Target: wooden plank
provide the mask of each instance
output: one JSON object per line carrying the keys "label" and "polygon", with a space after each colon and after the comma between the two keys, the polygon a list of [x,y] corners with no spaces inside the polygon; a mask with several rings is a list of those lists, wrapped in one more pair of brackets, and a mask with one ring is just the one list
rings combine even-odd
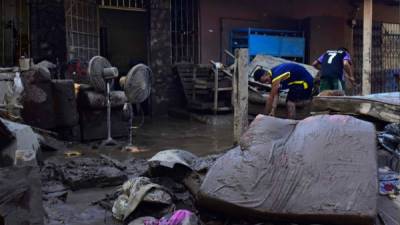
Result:
{"label": "wooden plank", "polygon": [[[340,96],[318,97],[313,97],[312,110],[314,112],[323,112],[328,111],[333,112],[337,112],[341,114],[359,115],[368,116],[384,121],[394,123],[400,121],[400,104],[392,103],[389,101],[380,100],[379,96],[375,98],[371,95],[373,97],[351,96]],[[393,96],[400,96],[400,94],[394,93]]]}
{"label": "wooden plank", "polygon": [[373,4],[373,0],[364,0],[364,8],[363,31],[363,66],[362,89],[362,93],[363,95],[367,95],[371,93],[371,66],[372,62],[371,58],[372,54],[372,16]]}
{"label": "wooden plank", "polygon": [[237,49],[235,52],[236,59],[235,62],[235,69],[234,73],[232,87],[233,85],[233,95],[234,117],[234,143],[238,144],[241,136],[246,130],[248,126],[248,61],[249,63],[248,54],[248,49]]}

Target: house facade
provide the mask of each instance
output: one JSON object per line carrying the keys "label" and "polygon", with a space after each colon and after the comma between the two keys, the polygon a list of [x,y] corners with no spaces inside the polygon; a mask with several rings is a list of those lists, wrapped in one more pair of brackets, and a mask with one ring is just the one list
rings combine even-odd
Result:
{"label": "house facade", "polygon": [[[363,36],[363,0],[283,0],[279,1],[269,0],[233,0],[229,1],[215,0],[49,0],[0,0],[1,23],[0,32],[0,66],[14,65],[21,56],[33,58],[35,62],[45,59],[60,65],[66,65],[74,59],[80,59],[83,64],[96,55],[102,55],[109,59],[112,64],[117,66],[123,75],[133,65],[141,61],[151,66],[154,74],[154,88],[153,99],[154,111],[162,113],[170,107],[183,104],[184,99],[177,75],[172,70],[173,65],[181,62],[208,64],[210,60],[228,63],[229,60],[223,50],[233,50],[232,31],[250,28],[272,30],[288,30],[302,33],[305,41],[303,62],[310,63],[326,50],[339,47],[347,47],[352,55],[357,78],[361,83]],[[400,67],[400,2],[396,0],[373,0],[372,54],[372,74],[371,78],[372,92],[392,91],[387,85],[393,75]],[[360,87],[356,87],[355,93],[360,93]]]}

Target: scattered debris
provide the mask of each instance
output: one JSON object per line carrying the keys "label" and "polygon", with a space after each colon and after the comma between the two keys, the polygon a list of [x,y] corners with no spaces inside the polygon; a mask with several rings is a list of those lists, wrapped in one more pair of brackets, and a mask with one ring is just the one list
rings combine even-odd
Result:
{"label": "scattered debris", "polygon": [[4,137],[5,140],[10,139],[10,134],[16,138],[11,141],[0,151],[0,160],[3,167],[7,166],[16,165],[34,166],[37,165],[37,159],[40,152],[40,147],[38,137],[33,131],[31,127],[23,124],[13,122],[6,120],[0,118],[0,124],[3,124],[3,130],[5,127],[8,129],[3,131],[9,134]]}
{"label": "scattered debris", "polygon": [[390,168],[386,167],[384,168],[379,168],[378,174],[379,176],[379,193],[382,195],[387,195],[391,198],[396,198],[400,193],[400,174],[393,171]]}
{"label": "scattered debris", "polygon": [[124,161],[123,163],[126,167],[125,172],[129,179],[136,177],[144,176],[147,172],[149,170],[148,161],[144,159],[139,159],[134,158]]}
{"label": "scattered debris", "polygon": [[400,159],[400,123],[393,123],[386,126],[385,127],[384,131],[378,134],[378,138],[379,142],[384,149],[388,151],[392,154]]}
{"label": "scattered debris", "polygon": [[325,90],[321,92],[317,95],[321,97],[334,96],[345,96],[345,92],[342,90]]}
{"label": "scattered debris", "polygon": [[81,156],[82,154],[82,153],[78,151],[75,151],[71,150],[73,151],[68,151],[64,152],[64,155],[69,158]]}
{"label": "scattered debris", "polygon": [[318,74],[318,70],[314,68],[314,67],[310,65],[288,60],[281,58],[268,55],[257,55],[252,61],[249,65],[248,69],[249,70],[251,75],[257,68],[261,67],[265,69],[270,69],[283,63],[287,63],[289,62],[298,64],[302,66],[315,78]]}
{"label": "scattered debris", "polygon": [[350,219],[353,224],[374,224],[376,208],[377,172],[375,130],[373,124],[347,116],[340,115],[332,116],[320,116],[310,117],[302,121],[284,120],[260,115],[253,122],[248,130],[241,138],[240,145],[219,158],[209,171],[201,187],[199,197],[199,203],[206,208],[240,216],[298,222],[324,223],[328,221],[332,224],[342,224],[344,220]]}
{"label": "scattered debris", "polygon": [[141,217],[136,219],[129,223],[129,225],[199,225],[200,221],[199,220],[195,214],[187,210],[177,210],[172,214],[165,216],[158,220],[156,218],[152,217]]}
{"label": "scattered debris", "polygon": [[375,94],[366,96],[318,96],[313,98],[312,109],[313,112],[324,112],[329,111],[338,113],[342,114],[346,114],[362,116],[368,116],[385,122],[394,123],[398,123],[400,120],[400,92],[394,92],[390,93]]}
{"label": "scattered debris", "polygon": [[38,134],[40,146],[43,152],[44,151],[65,151],[67,148],[66,144],[64,142],[57,139],[51,136],[52,135],[42,134],[40,135]]}
{"label": "scattered debris", "polygon": [[163,205],[168,211],[173,203],[172,197],[168,190],[158,184],[152,183],[150,179],[145,177],[140,177],[129,180],[122,185],[122,192],[120,196],[116,200],[112,209],[113,215],[116,219],[124,221],[135,211],[139,204],[143,202],[154,205]]}
{"label": "scattered debris", "polygon": [[177,164],[185,166],[193,170],[192,166],[191,165],[194,160],[198,157],[187,151],[175,149],[171,149],[173,150],[166,150],[158,152],[158,153],[148,160],[150,163],[150,167],[161,166],[171,168],[171,169],[175,167]]}
{"label": "scattered debris", "polygon": [[38,168],[30,167],[9,167],[7,168],[0,168],[0,212],[2,224],[43,224],[44,212],[43,213],[42,198],[40,176]]}
{"label": "scattered debris", "polygon": [[127,178],[124,172],[114,166],[114,164],[109,161],[99,157],[73,157],[75,158],[61,159],[47,160],[42,169],[42,174],[44,180],[51,180],[55,178],[60,181],[73,190],[77,190],[85,188],[99,187],[116,186],[122,184]]}
{"label": "scattered debris", "polygon": [[124,165],[120,162],[119,161],[112,158],[103,154],[100,154],[100,157],[109,162],[117,168],[121,170],[125,170],[126,169],[126,165]]}

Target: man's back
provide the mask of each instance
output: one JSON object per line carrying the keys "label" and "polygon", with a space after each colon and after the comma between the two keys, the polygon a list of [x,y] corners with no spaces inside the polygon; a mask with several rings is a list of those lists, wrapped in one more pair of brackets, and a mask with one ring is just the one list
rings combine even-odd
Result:
{"label": "man's back", "polygon": [[327,77],[328,78],[337,78],[342,79],[344,65],[343,61],[346,60],[350,60],[350,56],[349,55],[346,51],[340,50],[328,50],[325,54],[321,56],[318,60],[321,64],[321,77],[323,78]]}

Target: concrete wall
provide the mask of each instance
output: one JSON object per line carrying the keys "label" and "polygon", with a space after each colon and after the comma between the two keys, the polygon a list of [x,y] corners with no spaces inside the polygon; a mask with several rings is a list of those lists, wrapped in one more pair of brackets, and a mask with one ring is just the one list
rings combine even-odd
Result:
{"label": "concrete wall", "polygon": [[153,80],[153,91],[152,96],[153,114],[159,115],[167,113],[168,108],[172,106],[177,106],[181,104],[183,100],[183,96],[181,88],[179,86],[179,81],[177,76],[178,75],[172,72],[171,43],[171,38],[170,23],[171,19],[170,10],[170,0],[150,0],[151,3],[150,8],[150,65],[154,75]]}
{"label": "concrete wall", "polygon": [[[210,59],[219,60],[224,60],[220,51],[228,46],[226,42],[229,38],[229,31],[233,28],[239,28],[255,26],[263,28],[282,29],[293,29],[297,28],[308,30],[309,43],[307,53],[311,62],[320,52],[328,48],[335,48],[339,46],[346,46],[350,48],[352,44],[352,35],[351,28],[347,23],[348,20],[354,18],[362,19],[362,7],[357,11],[357,5],[347,0],[305,0],[301,1],[297,0],[282,0],[278,1],[272,0],[234,0],[230,1],[214,0],[200,0],[200,11],[201,63],[207,63]],[[390,6],[380,3],[376,3],[374,10],[374,20],[388,22],[399,22],[399,8],[395,6]]]}

